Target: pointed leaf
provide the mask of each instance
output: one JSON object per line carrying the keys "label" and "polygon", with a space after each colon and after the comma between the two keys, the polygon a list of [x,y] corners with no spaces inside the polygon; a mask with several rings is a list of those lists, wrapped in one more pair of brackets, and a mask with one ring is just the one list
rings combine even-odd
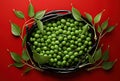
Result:
{"label": "pointed leaf", "polygon": [[14,10],[15,15],[19,18],[23,19],[24,17],[24,15],[22,11],[16,10],[14,8],[13,12]]}
{"label": "pointed leaf", "polygon": [[90,23],[91,21],[92,23],[92,16],[88,13],[86,13],[86,17]]}
{"label": "pointed leaf", "polygon": [[114,63],[115,62],[105,62],[102,64],[102,68],[105,70],[109,70],[113,67]]}
{"label": "pointed leaf", "polygon": [[37,25],[40,31],[43,32],[43,23],[39,20],[35,21],[37,22]]}
{"label": "pointed leaf", "polygon": [[22,68],[24,65],[21,63],[16,62],[12,65],[18,68]]}
{"label": "pointed leaf", "polygon": [[82,27],[83,29],[82,34],[81,32],[82,35],[86,33],[88,30],[88,24],[87,24]]}
{"label": "pointed leaf", "polygon": [[88,56],[89,63],[94,64],[95,62],[93,58],[89,53]]}
{"label": "pointed leaf", "polygon": [[109,26],[111,27],[107,28],[106,32],[112,32],[110,31],[114,30],[115,26]]}
{"label": "pointed leaf", "polygon": [[31,58],[28,56],[27,50],[23,50],[22,53],[22,59],[26,61],[27,61]]}
{"label": "pointed leaf", "polygon": [[26,43],[26,35],[25,35],[22,41],[22,46],[24,47]]}
{"label": "pointed leaf", "polygon": [[103,55],[102,58],[102,60],[107,61],[109,58],[109,50],[106,50]]}
{"label": "pointed leaf", "polygon": [[46,10],[42,10],[42,11],[37,12],[34,17],[36,19],[42,19],[45,14]]}
{"label": "pointed leaf", "polygon": [[43,64],[48,63],[49,59],[49,57],[47,56],[42,55],[35,53],[34,52],[33,57],[34,61],[38,63],[39,64]]}
{"label": "pointed leaf", "polygon": [[78,21],[82,20],[81,19],[81,14],[80,13],[76,8],[72,7],[72,14],[75,20],[76,19]]}
{"label": "pointed leaf", "polygon": [[30,69],[29,67],[25,69],[23,73],[24,74],[26,74],[30,72],[31,71],[31,67]]}
{"label": "pointed leaf", "polygon": [[100,26],[98,26],[97,31],[99,33],[101,33],[102,30]]}
{"label": "pointed leaf", "polygon": [[103,11],[97,14],[94,18],[94,24],[98,23],[100,21],[102,14],[105,10],[103,10]]}
{"label": "pointed leaf", "polygon": [[29,17],[33,17],[34,15],[34,8],[31,2],[28,7],[28,13]]}
{"label": "pointed leaf", "polygon": [[93,57],[95,61],[95,62],[99,60],[100,60],[101,56],[102,58],[102,52],[100,47],[95,53]]}
{"label": "pointed leaf", "polygon": [[108,18],[107,20],[103,22],[101,26],[102,30],[105,30],[107,28],[108,24]]}
{"label": "pointed leaf", "polygon": [[16,24],[11,22],[11,31],[14,36],[20,36],[21,31],[20,27]]}
{"label": "pointed leaf", "polygon": [[12,58],[15,62],[19,62],[20,63],[21,62],[21,58],[19,54],[18,56],[18,54],[14,52],[10,52]]}

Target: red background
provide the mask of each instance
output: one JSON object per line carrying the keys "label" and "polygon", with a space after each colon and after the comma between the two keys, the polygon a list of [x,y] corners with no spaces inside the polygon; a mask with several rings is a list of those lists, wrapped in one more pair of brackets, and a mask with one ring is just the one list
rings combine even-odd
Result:
{"label": "red background", "polygon": [[[27,15],[28,0],[0,0],[0,81],[34,81],[32,80],[39,81],[89,81],[120,81],[120,60],[119,62],[120,56],[120,52],[119,54],[120,49],[119,44],[120,46],[120,34],[119,36],[120,28],[120,0],[71,0],[74,6],[75,7],[83,14],[85,13],[83,12],[88,12],[94,16],[98,13],[104,9],[106,9],[106,10],[103,15],[101,21],[103,21],[109,17],[110,17],[109,24],[112,25],[118,23],[118,25],[114,31],[106,36],[105,37],[102,41],[102,42],[104,45],[103,51],[105,48],[106,50],[108,43],[110,46],[110,60],[112,61],[116,59],[117,57],[118,61],[117,62],[111,71],[108,72],[101,69],[94,70],[90,72],[79,72],[71,74],[61,75],[56,75],[52,73],[48,74],[40,72],[38,72],[34,70],[32,71],[28,74],[24,76],[21,76],[21,74],[24,69],[18,69],[14,67],[8,68],[8,65],[13,62],[9,54],[6,50],[7,48],[18,53],[21,53],[22,48],[21,45],[21,40],[12,36],[10,31],[10,27],[9,20],[10,20],[20,25],[21,27],[24,22],[24,20],[18,19],[13,13],[12,9],[15,9],[22,10],[25,14],[26,17]],[[47,11],[58,9],[66,9],[70,10],[71,9],[70,0],[32,0],[32,2],[35,7],[35,11],[41,10],[43,9],[47,9]]]}

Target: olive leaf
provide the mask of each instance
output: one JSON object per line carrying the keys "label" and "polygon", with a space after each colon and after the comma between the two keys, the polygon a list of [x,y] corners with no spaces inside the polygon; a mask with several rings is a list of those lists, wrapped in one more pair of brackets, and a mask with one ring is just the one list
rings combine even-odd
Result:
{"label": "olive leaf", "polygon": [[25,64],[21,63],[16,62],[12,65],[18,68],[22,68],[24,65]]}
{"label": "olive leaf", "polygon": [[76,8],[72,7],[72,14],[75,20],[80,21],[81,19],[81,14],[80,13]]}
{"label": "olive leaf", "polygon": [[38,63],[39,64],[43,64],[48,63],[49,59],[49,57],[47,56],[42,55],[35,53],[34,52],[33,57],[34,61]]}
{"label": "olive leaf", "polygon": [[97,14],[94,18],[94,24],[98,23],[100,21],[102,14],[105,10],[103,10],[103,11]]}
{"label": "olive leaf", "polygon": [[27,67],[24,71],[23,74],[26,74],[30,72],[31,68]]}
{"label": "olive leaf", "polygon": [[101,33],[102,30],[100,26],[98,24],[97,32],[100,33]]}
{"label": "olive leaf", "polygon": [[110,70],[113,66],[115,62],[103,62],[102,67],[104,70]]}
{"label": "olive leaf", "polygon": [[20,36],[21,31],[20,27],[16,24],[11,22],[10,25],[11,23],[11,31],[14,36]]}
{"label": "olive leaf", "polygon": [[99,60],[100,60],[101,56],[102,58],[102,52],[100,47],[94,54],[93,59],[94,57],[95,62]]}
{"label": "olive leaf", "polygon": [[83,30],[81,34],[83,35],[84,34],[88,31],[88,24],[87,24],[83,26]]}
{"label": "olive leaf", "polygon": [[114,30],[115,26],[111,26],[107,28],[106,32],[112,32],[110,31]]}
{"label": "olive leaf", "polygon": [[37,19],[43,19],[41,18],[45,15],[46,11],[47,10],[41,10],[43,11],[39,11],[35,14],[34,18]]}
{"label": "olive leaf", "polygon": [[107,61],[109,58],[109,50],[107,49],[103,54],[102,59],[103,61]]}
{"label": "olive leaf", "polygon": [[86,13],[86,17],[90,23],[91,21],[92,23],[92,16],[88,13]]}
{"label": "olive leaf", "polygon": [[16,62],[21,63],[21,59],[20,55],[14,52],[10,52],[12,59]]}
{"label": "olive leaf", "polygon": [[40,20],[36,20],[37,25],[40,31],[43,32],[43,24]]}
{"label": "olive leaf", "polygon": [[26,35],[25,35],[22,41],[22,45],[24,48],[26,41]]}
{"label": "olive leaf", "polygon": [[28,7],[28,13],[29,17],[33,17],[35,13],[34,12],[34,8],[31,2]]}
{"label": "olive leaf", "polygon": [[22,59],[26,61],[27,61],[31,58],[28,56],[27,50],[23,50],[22,53]]}
{"label": "olive leaf", "polygon": [[17,17],[23,19],[24,17],[24,15],[22,11],[17,10],[13,9],[14,12]]}
{"label": "olive leaf", "polygon": [[105,30],[107,28],[108,24],[108,19],[102,23],[101,26],[102,30]]}
{"label": "olive leaf", "polygon": [[88,56],[89,63],[94,64],[95,62],[93,58],[89,53]]}

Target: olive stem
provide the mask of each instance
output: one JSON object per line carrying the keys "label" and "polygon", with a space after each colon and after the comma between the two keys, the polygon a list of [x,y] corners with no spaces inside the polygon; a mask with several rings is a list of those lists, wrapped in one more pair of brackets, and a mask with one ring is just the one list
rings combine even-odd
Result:
{"label": "olive stem", "polygon": [[32,21],[34,22],[31,22],[25,25],[27,26],[34,23],[36,21]]}
{"label": "olive stem", "polygon": [[81,18],[82,20],[83,21],[88,24],[91,28],[93,28],[95,34],[94,39],[97,40],[96,31],[94,25],[93,26],[86,21],[85,19]]}
{"label": "olive stem", "polygon": [[98,46],[100,42],[100,40],[101,40],[103,36],[102,37],[103,30],[102,30],[98,38],[98,40],[95,50],[93,54],[93,58],[95,54],[95,53],[98,48]]}
{"label": "olive stem", "polygon": [[34,20],[34,18],[30,18],[30,19],[26,21],[26,18],[24,18],[25,23],[23,25],[21,34],[21,38],[23,41],[23,32],[26,25],[26,23],[30,22],[28,21]]}
{"label": "olive stem", "polygon": [[10,67],[14,64],[9,64],[8,67]]}
{"label": "olive stem", "polygon": [[26,22],[26,18],[24,18],[25,23]]}
{"label": "olive stem", "polygon": [[98,48],[99,43],[101,38],[100,37],[99,35],[98,40],[98,41],[95,49],[92,57],[94,57],[95,53]]}
{"label": "olive stem", "polygon": [[22,62],[22,63],[33,69],[35,69],[41,71],[43,71],[37,67],[35,67],[23,61]]}
{"label": "olive stem", "polygon": [[96,67],[100,65],[103,61],[104,60],[100,60],[100,61],[97,65],[96,63]]}
{"label": "olive stem", "polygon": [[25,24],[33,20],[36,20],[33,18],[31,18],[25,22]]}
{"label": "olive stem", "polygon": [[30,59],[31,64],[35,67],[35,65],[31,58],[29,54],[27,52],[27,54]]}
{"label": "olive stem", "polygon": [[23,37],[20,35],[21,40],[23,40]]}
{"label": "olive stem", "polygon": [[101,38],[105,36],[107,33],[106,31],[104,34],[102,34]]}
{"label": "olive stem", "polygon": [[88,68],[87,71],[90,71],[98,68],[102,68],[102,66],[98,66],[96,67],[95,65],[94,67]]}
{"label": "olive stem", "polygon": [[[24,23],[22,28],[21,37],[23,39],[23,32],[24,32],[24,28],[25,28],[25,26],[29,25],[34,23],[34,21],[33,22],[29,22],[29,21],[33,20],[33,18],[30,19]],[[29,22],[29,23],[28,22]]]}

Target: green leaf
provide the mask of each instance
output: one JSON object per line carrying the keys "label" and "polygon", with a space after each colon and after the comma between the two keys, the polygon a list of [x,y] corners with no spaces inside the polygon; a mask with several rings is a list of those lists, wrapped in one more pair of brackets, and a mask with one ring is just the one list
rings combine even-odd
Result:
{"label": "green leaf", "polygon": [[100,26],[98,26],[97,31],[99,33],[101,33],[102,30]]}
{"label": "green leaf", "polygon": [[26,74],[30,72],[31,71],[31,67],[30,69],[29,67],[25,69],[23,73],[24,74]]}
{"label": "green leaf", "polygon": [[28,13],[29,17],[33,17],[34,15],[34,8],[31,2],[28,7]]}
{"label": "green leaf", "polygon": [[97,14],[94,18],[94,24],[98,23],[100,21],[102,14],[105,10],[103,10],[103,11]]}
{"label": "green leaf", "polygon": [[86,33],[88,30],[88,24],[87,24],[82,27],[83,29],[82,34],[81,32],[82,35]]}
{"label": "green leaf", "polygon": [[22,59],[26,61],[27,61],[31,58],[28,56],[27,50],[23,50],[22,53]]}
{"label": "green leaf", "polygon": [[12,65],[18,68],[22,68],[24,65],[25,64],[21,63],[16,62]]}
{"label": "green leaf", "polygon": [[107,61],[109,58],[109,50],[106,50],[103,55],[102,58],[102,60]]}
{"label": "green leaf", "polygon": [[36,19],[42,19],[45,14],[46,10],[42,10],[42,11],[37,12],[34,17]]}
{"label": "green leaf", "polygon": [[86,13],[86,17],[90,23],[91,21],[92,23],[92,16],[88,13]]}
{"label": "green leaf", "polygon": [[78,21],[82,20],[81,19],[81,14],[80,13],[76,8],[72,7],[72,14],[75,20],[76,19]]}
{"label": "green leaf", "polygon": [[107,20],[103,22],[101,26],[102,30],[105,30],[107,28],[108,24],[108,18]]}
{"label": "green leaf", "polygon": [[93,58],[89,53],[88,56],[89,63],[94,64],[95,62]]}
{"label": "green leaf", "polygon": [[10,52],[12,59],[16,62],[21,63],[21,58],[19,54],[18,56],[18,54],[14,52]]}
{"label": "green leaf", "polygon": [[95,53],[93,57],[95,61],[95,62],[99,60],[100,60],[101,56],[102,58],[102,52],[100,47]]}
{"label": "green leaf", "polygon": [[43,32],[43,23],[39,20],[35,21],[37,22],[37,25],[40,31]]}
{"label": "green leaf", "polygon": [[47,56],[42,55],[35,53],[34,52],[33,57],[34,61],[38,63],[39,64],[43,64],[48,63],[49,59],[49,57]]}
{"label": "green leaf", "polygon": [[104,70],[109,70],[113,67],[114,63],[115,62],[103,62],[102,67]]}
{"label": "green leaf", "polygon": [[14,8],[13,12],[14,10],[15,15],[19,18],[23,19],[24,17],[24,15],[22,11],[16,10]]}
{"label": "green leaf", "polygon": [[115,26],[109,26],[111,27],[107,28],[106,32],[112,32],[110,31],[114,30]]}
{"label": "green leaf", "polygon": [[24,47],[26,43],[26,35],[25,35],[22,41],[22,46]]}
{"label": "green leaf", "polygon": [[11,31],[14,36],[20,36],[21,31],[20,27],[16,24],[11,22],[10,25],[11,23]]}

